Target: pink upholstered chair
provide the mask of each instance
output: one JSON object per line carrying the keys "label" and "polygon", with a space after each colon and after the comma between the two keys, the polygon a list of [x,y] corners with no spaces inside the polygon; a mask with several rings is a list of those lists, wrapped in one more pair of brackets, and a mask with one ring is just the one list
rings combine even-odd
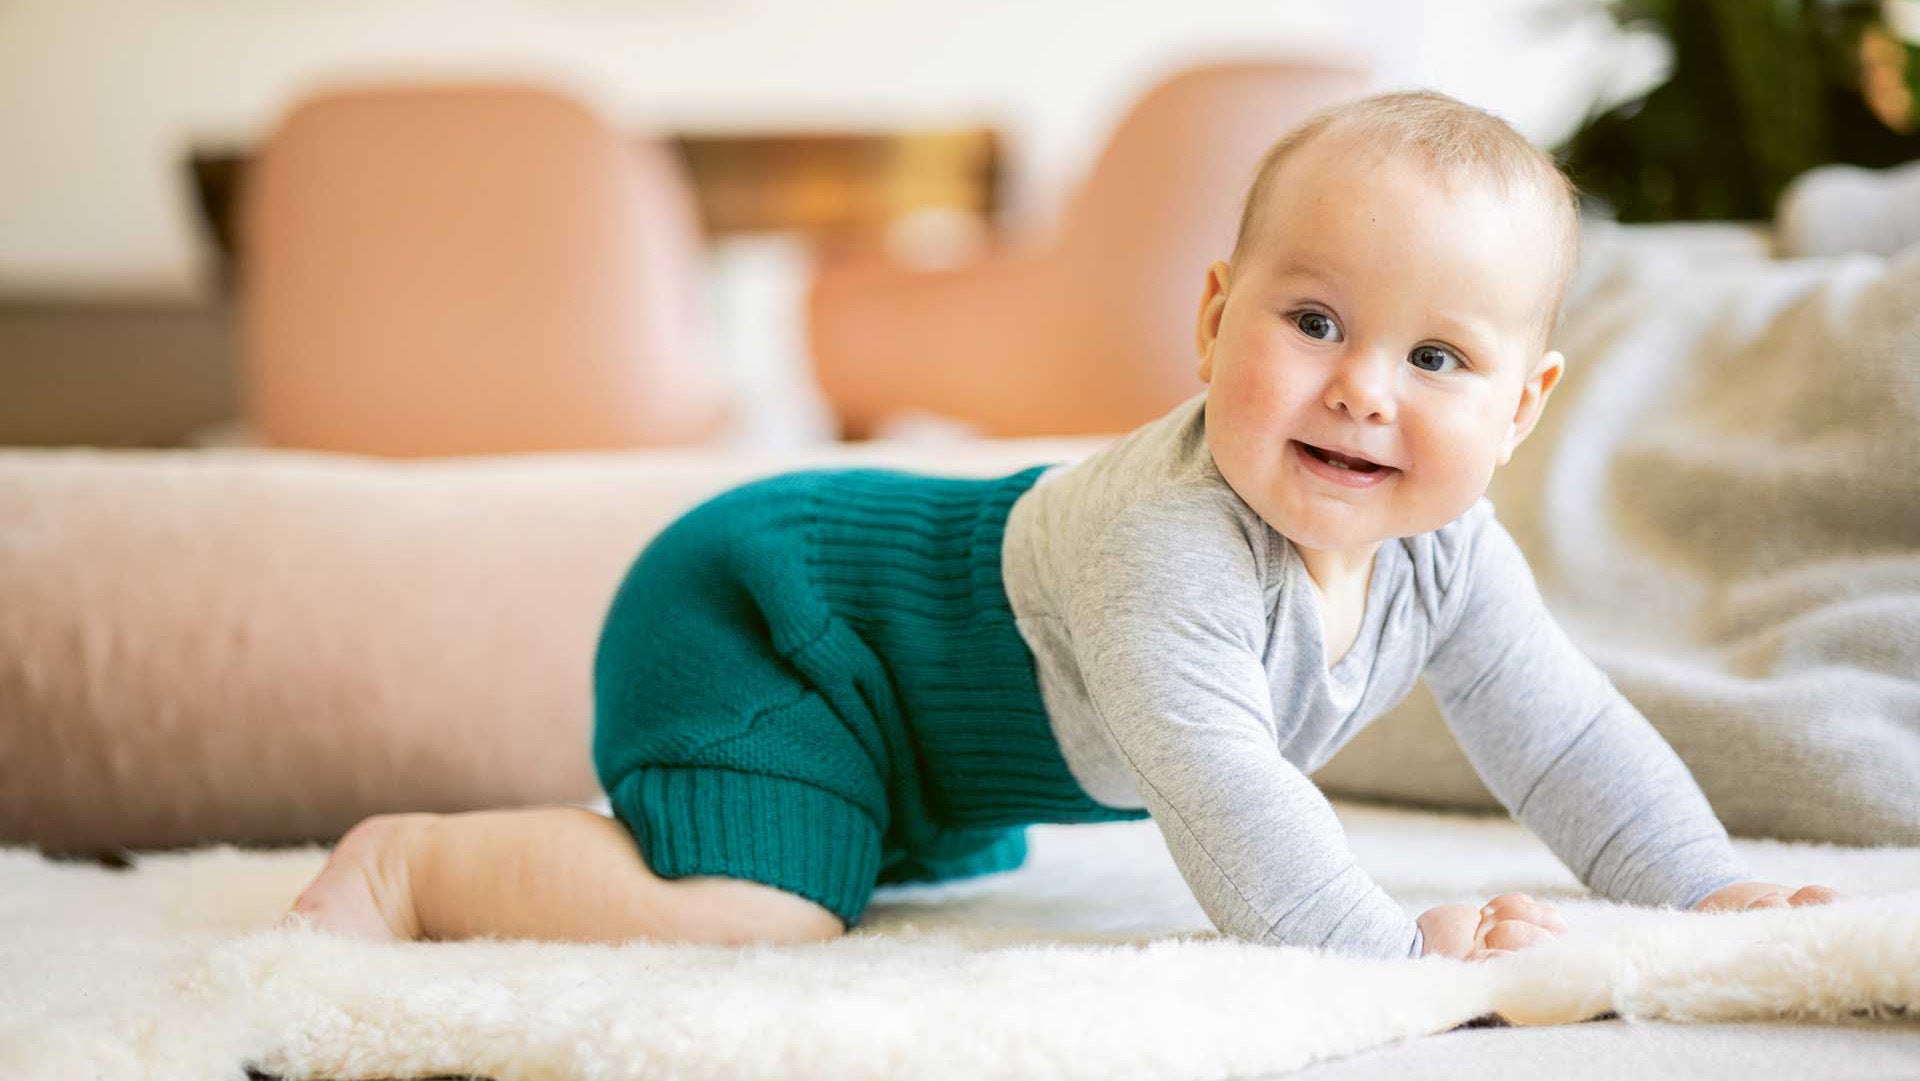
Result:
{"label": "pink upholstered chair", "polygon": [[1239,208],[1258,159],[1277,137],[1315,110],[1366,91],[1366,75],[1352,68],[1298,63],[1234,63],[1187,70],[1151,89],[1125,117],[1064,215],[1053,247],[1037,254],[1002,251],[956,269],[920,272],[868,257],[822,262],[809,294],[810,360],[847,436],[862,437],[893,412],[921,411],[954,418],[995,436],[1120,432],[1144,423],[1203,388],[1196,373],[1195,328],[1205,268],[1230,253]]}
{"label": "pink upholstered chair", "polygon": [[677,158],[663,144],[628,141],[563,94],[530,85],[455,84],[372,86],[327,92],[300,102],[269,137],[246,181],[240,217],[241,330],[246,415],[262,444],[395,456],[419,456],[696,443],[715,433],[729,413],[723,385],[704,364],[698,212]]}

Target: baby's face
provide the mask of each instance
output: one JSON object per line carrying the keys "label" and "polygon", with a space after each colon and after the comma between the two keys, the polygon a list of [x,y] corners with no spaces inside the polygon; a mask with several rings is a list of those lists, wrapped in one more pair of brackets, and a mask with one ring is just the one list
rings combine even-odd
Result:
{"label": "baby's face", "polygon": [[[1447,185],[1422,162],[1403,157],[1376,160],[1336,137],[1324,135],[1295,150],[1272,179],[1259,234],[1233,267],[1218,262],[1209,270],[1200,319],[1200,377],[1210,384],[1205,417],[1209,447],[1223,476],[1245,502],[1297,547],[1351,549],[1435,529],[1469,509],[1532,426],[1563,365],[1540,341],[1559,239],[1544,195],[1512,196],[1464,177]],[[1339,471],[1314,459],[1307,446],[1342,449],[1384,467],[1372,473]]]}

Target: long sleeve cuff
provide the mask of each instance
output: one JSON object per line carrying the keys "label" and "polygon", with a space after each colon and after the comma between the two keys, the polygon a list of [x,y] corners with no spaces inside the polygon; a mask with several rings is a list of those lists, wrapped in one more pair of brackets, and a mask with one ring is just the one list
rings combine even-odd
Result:
{"label": "long sleeve cuff", "polygon": [[1659,859],[1630,862],[1619,841],[1606,846],[1596,859],[1586,880],[1603,886],[1601,893],[1615,900],[1648,907],[1671,906],[1688,910],[1709,894],[1734,882],[1750,880],[1754,877],[1744,862],[1734,853],[1724,831],[1715,831],[1667,846],[1642,837],[1640,846],[1660,851]]}
{"label": "long sleeve cuff", "polygon": [[1291,909],[1267,930],[1262,940],[1275,944],[1313,946],[1353,956],[1399,959],[1417,955],[1419,928],[1390,896],[1354,864]]}

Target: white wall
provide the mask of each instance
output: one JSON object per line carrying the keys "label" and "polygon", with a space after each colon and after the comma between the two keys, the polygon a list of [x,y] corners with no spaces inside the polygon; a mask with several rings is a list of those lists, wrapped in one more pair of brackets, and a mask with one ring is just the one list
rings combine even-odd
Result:
{"label": "white wall", "polygon": [[1374,63],[1381,88],[1428,84],[1502,113],[1541,143],[1563,137],[1608,81],[1642,85],[1661,61],[1649,41],[1620,38],[1598,14],[1544,31],[1525,17],[1541,0],[1356,0],[1346,3],[1269,0],[972,0],[944,5],[880,0],[11,0],[0,0],[0,291],[197,294],[205,252],[183,159],[192,141],[243,142],[259,135],[303,88],[331,78],[402,73],[508,73],[552,79],[591,100],[632,130],[995,123],[1009,133],[1013,217],[1046,222],[1128,101],[1148,80],[1188,60],[1275,52],[1356,56]]}

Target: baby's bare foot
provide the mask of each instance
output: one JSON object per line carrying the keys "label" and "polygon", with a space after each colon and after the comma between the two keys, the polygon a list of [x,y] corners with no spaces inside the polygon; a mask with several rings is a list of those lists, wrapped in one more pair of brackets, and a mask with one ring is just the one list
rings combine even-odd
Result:
{"label": "baby's bare foot", "polygon": [[279,925],[289,927],[303,920],[322,931],[370,941],[413,940],[421,933],[410,890],[409,850],[436,816],[425,814],[373,816],[355,825],[339,842],[319,874],[298,897]]}

